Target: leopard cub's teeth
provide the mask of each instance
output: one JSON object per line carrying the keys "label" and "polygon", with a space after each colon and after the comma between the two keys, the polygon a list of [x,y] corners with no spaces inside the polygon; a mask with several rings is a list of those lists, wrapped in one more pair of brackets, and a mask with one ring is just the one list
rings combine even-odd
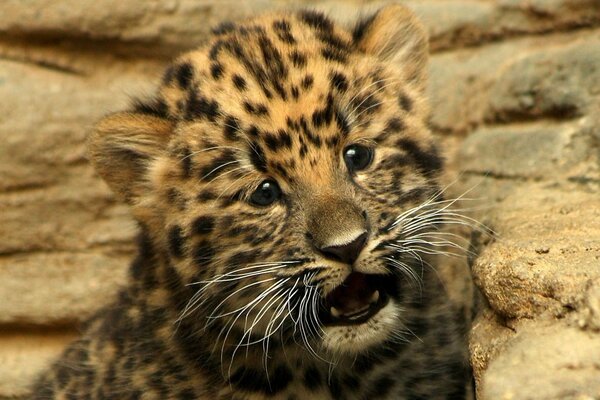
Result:
{"label": "leopard cub's teeth", "polygon": [[373,294],[370,299],[370,303],[376,303],[379,299],[380,295],[378,290],[376,290]]}
{"label": "leopard cub's teeth", "polygon": [[339,311],[339,310],[332,306],[330,309],[330,312],[333,317],[338,318],[343,314]]}

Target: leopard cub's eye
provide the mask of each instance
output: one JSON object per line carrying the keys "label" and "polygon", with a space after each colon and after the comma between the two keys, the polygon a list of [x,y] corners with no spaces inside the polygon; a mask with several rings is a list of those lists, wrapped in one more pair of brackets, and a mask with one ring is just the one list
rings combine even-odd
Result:
{"label": "leopard cub's eye", "polygon": [[278,184],[273,180],[268,179],[262,182],[250,197],[250,201],[253,205],[262,206],[266,206],[271,204],[278,200],[281,196],[281,190]]}
{"label": "leopard cub's eye", "polygon": [[349,146],[345,148],[344,153],[344,160],[348,168],[351,172],[362,170],[368,167],[372,161],[373,157],[374,149],[361,145],[355,144]]}

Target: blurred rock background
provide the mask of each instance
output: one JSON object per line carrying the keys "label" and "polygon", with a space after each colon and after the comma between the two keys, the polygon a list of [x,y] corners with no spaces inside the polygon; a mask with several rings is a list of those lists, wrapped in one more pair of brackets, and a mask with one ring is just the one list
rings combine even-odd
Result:
{"label": "blurred rock background", "polygon": [[[468,196],[482,199],[465,207],[477,209],[474,215],[495,230],[495,236],[473,234],[471,248],[480,256],[468,258],[483,301],[471,335],[470,346],[479,399],[600,399],[600,0],[426,0],[406,2],[423,20],[430,31],[432,55],[429,91],[433,107],[431,126],[442,142],[450,167],[449,181],[459,179],[450,189],[456,195],[470,189]],[[370,1],[200,0],[125,1],[121,0],[2,0],[0,8],[0,398],[27,398],[27,384],[77,333],[77,324],[106,302],[123,282],[134,248],[135,225],[124,206],[117,204],[105,184],[94,174],[86,159],[85,138],[92,124],[104,114],[125,107],[130,96],[151,92],[169,58],[202,42],[212,24],[273,9],[306,6],[327,10],[344,22],[383,3]],[[460,281],[461,269],[451,272]]]}

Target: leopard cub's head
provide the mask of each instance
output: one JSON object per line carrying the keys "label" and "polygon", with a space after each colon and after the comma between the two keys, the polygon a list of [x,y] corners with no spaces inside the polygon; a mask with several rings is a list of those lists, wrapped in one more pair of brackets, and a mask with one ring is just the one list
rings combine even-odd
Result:
{"label": "leopard cub's head", "polygon": [[130,204],[170,273],[157,279],[177,300],[181,320],[206,329],[224,349],[257,345],[298,344],[317,354],[362,352],[396,338],[402,330],[404,288],[417,278],[419,253],[408,242],[416,243],[423,226],[416,217],[438,188],[437,177],[441,164],[425,124],[427,113],[424,97],[427,39],[423,28],[406,8],[397,5],[385,7],[350,31],[341,28],[318,12],[281,13],[218,27],[206,45],[177,59],[167,71],[154,98],[136,103],[131,111],[114,114],[101,121],[90,141],[92,159],[98,171],[121,198]]}

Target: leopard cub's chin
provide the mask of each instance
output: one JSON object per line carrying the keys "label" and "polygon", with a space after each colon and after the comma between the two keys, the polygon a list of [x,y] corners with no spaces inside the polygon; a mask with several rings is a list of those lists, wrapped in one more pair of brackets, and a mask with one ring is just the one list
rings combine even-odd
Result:
{"label": "leopard cub's chin", "polygon": [[400,308],[391,298],[378,312],[367,320],[359,324],[339,325],[324,325],[322,343],[325,349],[333,353],[339,353],[356,354],[368,351],[393,337],[401,328],[399,324]]}

